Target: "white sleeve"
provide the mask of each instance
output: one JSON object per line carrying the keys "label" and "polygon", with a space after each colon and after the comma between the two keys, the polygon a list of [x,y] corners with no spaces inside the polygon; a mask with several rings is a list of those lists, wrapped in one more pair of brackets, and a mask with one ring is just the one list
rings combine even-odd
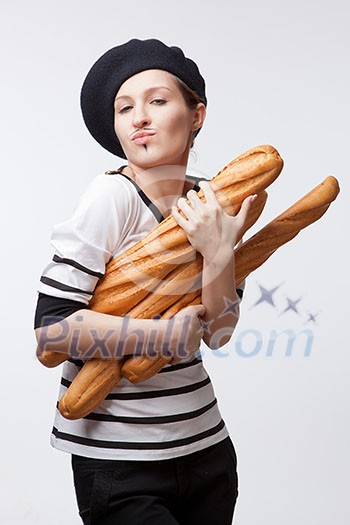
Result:
{"label": "white sleeve", "polygon": [[41,277],[38,292],[53,296],[79,301],[88,304],[99,280],[105,272],[105,266],[111,258],[125,234],[123,228],[130,217],[130,194],[120,177],[101,174],[94,178],[81,198],[73,215],[70,219],[54,226],[51,237],[51,243],[55,250],[52,261],[45,267]]}

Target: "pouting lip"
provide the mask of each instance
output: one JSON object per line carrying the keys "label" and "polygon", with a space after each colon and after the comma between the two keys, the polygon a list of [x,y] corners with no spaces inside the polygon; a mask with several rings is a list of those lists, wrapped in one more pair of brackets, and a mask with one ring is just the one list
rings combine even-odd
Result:
{"label": "pouting lip", "polygon": [[155,135],[155,132],[145,132],[139,131],[137,132],[136,132],[134,136],[133,136],[131,140],[136,140],[134,139],[140,138],[146,136],[150,136]]}

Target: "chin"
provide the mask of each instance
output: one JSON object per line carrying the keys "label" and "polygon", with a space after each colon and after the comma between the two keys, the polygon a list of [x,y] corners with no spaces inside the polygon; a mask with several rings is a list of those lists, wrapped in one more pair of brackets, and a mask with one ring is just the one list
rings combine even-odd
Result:
{"label": "chin", "polygon": [[159,152],[148,150],[149,151],[144,151],[128,156],[128,160],[134,164],[140,167],[145,169],[163,165],[178,165],[181,154],[174,155],[173,152],[165,153],[163,151],[161,155]]}

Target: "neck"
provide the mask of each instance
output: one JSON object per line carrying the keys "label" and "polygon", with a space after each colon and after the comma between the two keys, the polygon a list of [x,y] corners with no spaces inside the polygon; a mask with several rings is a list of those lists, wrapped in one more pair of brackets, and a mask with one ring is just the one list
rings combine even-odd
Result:
{"label": "neck", "polygon": [[185,188],[186,165],[164,166],[159,166],[144,170],[130,163],[123,171],[133,179],[149,198],[158,208],[165,218],[171,213],[171,206],[176,204],[178,199],[184,194]]}

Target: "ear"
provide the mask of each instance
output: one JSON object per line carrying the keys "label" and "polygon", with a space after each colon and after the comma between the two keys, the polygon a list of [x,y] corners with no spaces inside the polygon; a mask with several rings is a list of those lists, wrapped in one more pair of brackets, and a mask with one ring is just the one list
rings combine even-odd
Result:
{"label": "ear", "polygon": [[199,103],[198,103],[197,107],[194,111],[192,129],[192,131],[196,131],[197,129],[201,128],[204,122],[206,115],[206,108],[203,102]]}

